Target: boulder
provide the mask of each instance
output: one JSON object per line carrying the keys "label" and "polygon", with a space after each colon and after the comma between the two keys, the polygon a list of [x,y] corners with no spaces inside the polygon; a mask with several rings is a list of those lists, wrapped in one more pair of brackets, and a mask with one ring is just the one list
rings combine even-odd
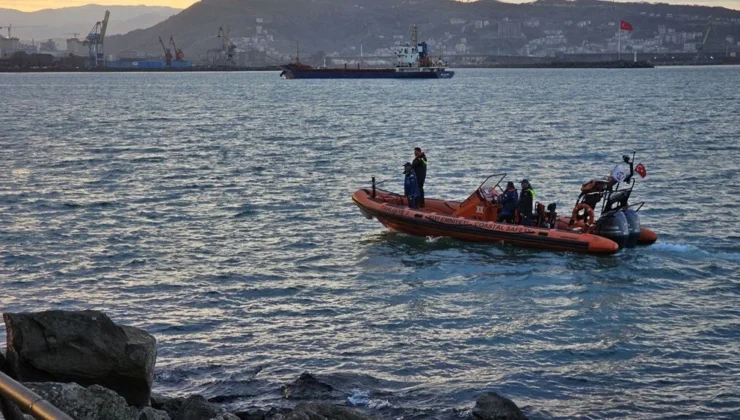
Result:
{"label": "boulder", "polygon": [[113,390],[125,398],[129,405],[142,406],[148,405],[153,380],[156,355],[156,341],[154,337],[139,328],[117,325],[104,313],[97,311],[46,311],[48,312],[11,314],[7,313],[3,315],[7,331],[7,362],[9,373],[17,379],[24,382],[75,382],[84,386],[97,384]]}
{"label": "boulder", "polygon": [[24,385],[50,403],[76,420],[137,420],[139,410],[128,406],[125,399],[111,390],[98,385],[93,385],[85,388],[75,383],[62,383],[44,382],[42,383],[25,383]]}
{"label": "boulder", "polygon": [[138,420],[171,420],[171,418],[167,412],[155,409],[151,407],[146,407],[142,409],[138,416]]}
{"label": "boulder", "polygon": [[285,415],[276,417],[276,419],[285,420],[371,420],[372,418],[349,408],[328,403],[302,403],[297,405],[293,411]]}
{"label": "boulder", "polygon": [[183,401],[181,406],[172,417],[174,420],[240,420],[237,416],[228,412],[224,409],[216,405],[210,403],[203,397],[199,395],[195,395],[188,398]]}
{"label": "boulder", "polygon": [[303,372],[293,383],[283,385],[282,389],[284,398],[296,400],[310,400],[333,399],[344,399],[344,394],[328,384],[322,382],[313,375],[307,372]]}
{"label": "boulder", "polygon": [[279,408],[273,407],[266,410],[260,409],[249,411],[243,411],[233,413],[241,420],[268,420],[282,418],[278,416],[284,416],[291,412],[291,410],[287,408]]}
{"label": "boulder", "polygon": [[489,392],[479,397],[472,411],[472,416],[474,419],[487,420],[526,420],[526,418],[514,402],[493,392]]}
{"label": "boulder", "polygon": [[175,413],[179,410],[183,403],[185,399],[177,397],[168,397],[160,394],[152,393],[150,399],[151,403],[151,407],[155,409],[164,411],[169,414],[170,417],[173,417]]}

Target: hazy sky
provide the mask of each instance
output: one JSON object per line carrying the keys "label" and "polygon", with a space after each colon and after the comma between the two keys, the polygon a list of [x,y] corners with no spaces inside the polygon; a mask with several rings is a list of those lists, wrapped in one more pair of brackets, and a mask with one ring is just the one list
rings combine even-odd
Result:
{"label": "hazy sky", "polygon": [[[195,0],[106,0],[0,0],[0,8],[9,8],[27,11],[32,11],[47,8],[56,8],[74,6],[79,6],[92,3],[103,4],[130,5],[139,5],[143,4],[148,5],[167,6],[184,8],[196,2]],[[694,4],[712,6],[723,6],[733,9],[740,10],[740,0],[662,0],[661,2],[673,4]],[[520,3],[524,0],[504,0],[515,3]],[[616,0],[619,1],[634,1],[632,0]],[[656,2],[658,1],[652,0],[649,2]],[[336,0],[339,1],[348,1],[346,0]]]}

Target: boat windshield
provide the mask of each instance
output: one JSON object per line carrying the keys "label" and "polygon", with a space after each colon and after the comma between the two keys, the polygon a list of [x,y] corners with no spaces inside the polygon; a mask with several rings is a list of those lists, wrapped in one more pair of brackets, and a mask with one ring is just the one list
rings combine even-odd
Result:
{"label": "boat windshield", "polygon": [[[479,187],[479,190],[483,191],[484,188],[489,188],[493,190],[498,187],[502,192],[503,190],[500,184],[505,178],[507,174],[502,172],[501,174],[494,174],[487,177]],[[491,181],[497,181],[494,183]]]}

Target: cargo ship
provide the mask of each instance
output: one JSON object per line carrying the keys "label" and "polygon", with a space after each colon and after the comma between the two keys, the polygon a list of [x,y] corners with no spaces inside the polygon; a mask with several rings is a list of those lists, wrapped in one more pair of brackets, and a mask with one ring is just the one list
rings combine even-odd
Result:
{"label": "cargo ship", "polygon": [[394,54],[395,58],[394,67],[386,68],[361,68],[359,64],[356,68],[345,66],[341,68],[315,68],[301,63],[297,52],[295,63],[281,65],[281,77],[285,79],[339,79],[343,78],[362,79],[396,78],[401,79],[429,79],[450,78],[454,77],[454,71],[446,70],[445,64],[441,59],[433,60],[429,55],[427,42],[418,42],[417,29],[415,25],[412,30],[412,43],[397,47]]}

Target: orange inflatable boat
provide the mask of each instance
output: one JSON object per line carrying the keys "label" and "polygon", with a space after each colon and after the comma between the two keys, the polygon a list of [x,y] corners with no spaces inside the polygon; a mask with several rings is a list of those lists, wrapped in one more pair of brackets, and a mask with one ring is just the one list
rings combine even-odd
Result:
{"label": "orange inflatable boat", "polygon": [[[426,198],[424,208],[409,209],[407,197],[377,188],[374,180],[371,188],[357,190],[352,196],[353,201],[368,219],[374,218],[390,229],[421,236],[448,237],[471,241],[512,244],[526,247],[596,254],[612,254],[623,248],[653,244],[658,236],[652,231],[640,226],[637,212],[642,205],[635,207],[626,204],[632,189],[621,190],[613,188],[619,184],[608,180],[597,184],[593,191],[586,183],[570,217],[557,217],[555,203],[546,207],[536,202],[536,212],[532,218],[534,226],[529,226],[497,222],[500,206],[501,189],[500,185],[507,174],[497,174],[489,177],[463,202]],[[594,221],[594,209],[596,198],[605,200],[600,219]],[[495,184],[486,184],[493,177],[500,177]]]}
{"label": "orange inflatable boat", "polygon": [[507,243],[528,247],[599,254],[608,254],[617,252],[619,248],[618,244],[609,239],[573,229],[569,231],[565,230],[525,226],[496,222],[500,206],[496,203],[498,193],[493,186],[483,184],[467,199],[463,203],[426,198],[424,209],[409,209],[407,199],[403,196],[379,189],[361,189],[352,194],[352,199],[366,217],[376,219],[390,229],[421,236],[440,236],[480,242]]}

